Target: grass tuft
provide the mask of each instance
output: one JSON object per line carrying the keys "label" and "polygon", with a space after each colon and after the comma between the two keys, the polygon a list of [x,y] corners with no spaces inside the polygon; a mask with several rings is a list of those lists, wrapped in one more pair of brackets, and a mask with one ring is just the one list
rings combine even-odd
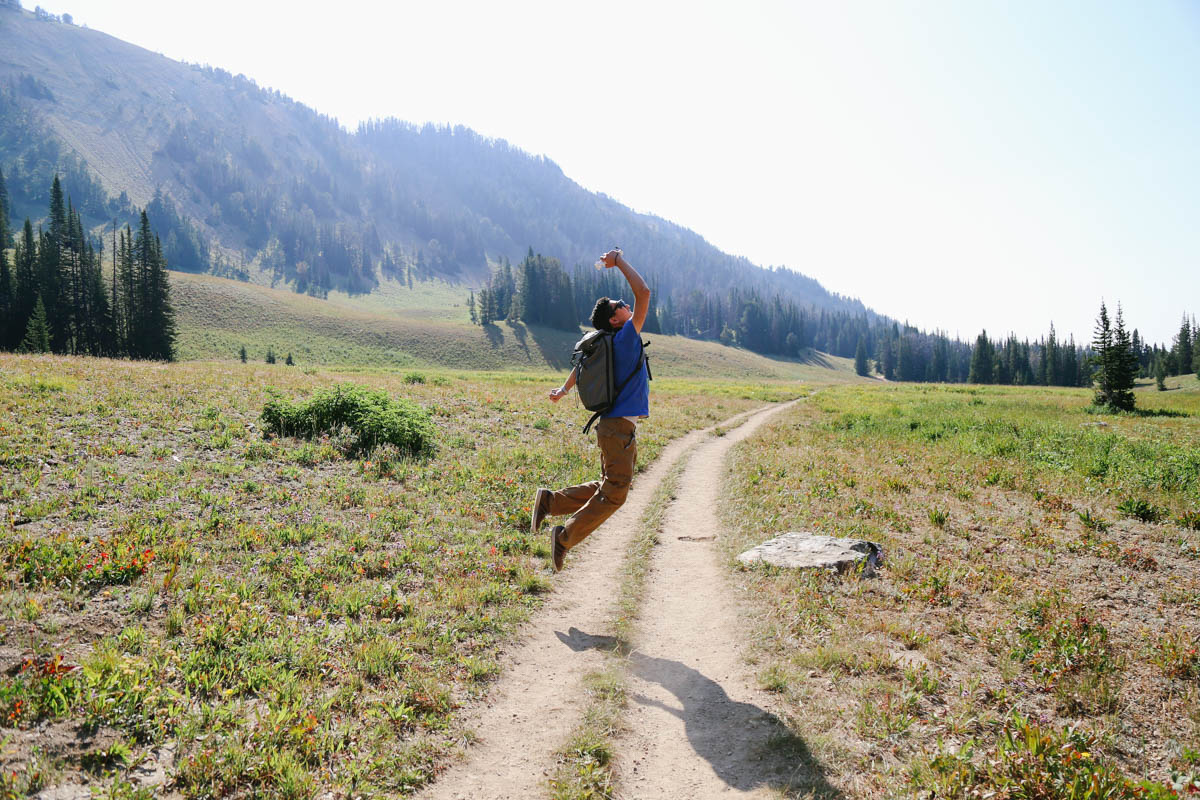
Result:
{"label": "grass tuft", "polygon": [[1125,499],[1117,505],[1117,510],[1126,516],[1150,523],[1157,522],[1164,516],[1163,511],[1152,504],[1141,498],[1130,497]]}

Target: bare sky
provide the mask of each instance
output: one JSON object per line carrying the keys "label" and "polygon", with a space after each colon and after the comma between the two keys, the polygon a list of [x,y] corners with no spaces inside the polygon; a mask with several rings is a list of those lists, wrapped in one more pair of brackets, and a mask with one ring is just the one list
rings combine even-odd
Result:
{"label": "bare sky", "polygon": [[1127,322],[1154,340],[1169,342],[1184,311],[1200,315],[1200,62],[1200,4],[1183,0],[994,0],[763,2],[479,2],[303,3],[266,1],[44,0],[42,7],[173,58],[238,71],[338,119],[349,128],[372,116],[460,124],[550,158],[581,185],[692,228],[717,246],[765,265],[787,265],[890,316],[972,339],[981,330],[1037,337],[1054,321],[1060,333],[1088,339],[1100,300],[1123,303]]}

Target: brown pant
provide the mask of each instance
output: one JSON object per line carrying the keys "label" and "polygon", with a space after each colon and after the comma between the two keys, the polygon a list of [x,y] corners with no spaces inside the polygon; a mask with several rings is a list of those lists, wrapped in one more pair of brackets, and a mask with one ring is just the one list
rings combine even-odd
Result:
{"label": "brown pant", "polygon": [[552,492],[548,505],[549,516],[572,514],[559,537],[568,550],[580,543],[624,503],[631,484],[636,460],[636,424],[623,418],[602,418],[596,425],[597,441],[601,455],[602,479]]}

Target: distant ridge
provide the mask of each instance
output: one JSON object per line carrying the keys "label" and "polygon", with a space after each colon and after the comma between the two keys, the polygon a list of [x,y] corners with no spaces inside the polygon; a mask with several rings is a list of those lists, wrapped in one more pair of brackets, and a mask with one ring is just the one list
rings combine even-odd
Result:
{"label": "distant ridge", "polygon": [[102,33],[0,3],[0,160],[13,200],[14,217],[41,217],[52,172],[64,173],[64,186],[89,224],[98,228],[149,204],[154,225],[163,235],[171,268],[239,276],[260,271],[298,290],[320,294],[332,288],[372,291],[381,276],[438,279],[479,286],[500,259],[519,260],[530,247],[571,265],[590,262],[598,248],[617,242],[633,254],[663,296],[698,289],[720,293],[738,287],[815,308],[873,316],[860,302],[831,293],[814,280],[790,270],[765,269],[716,249],[695,232],[654,216],[641,214],[573,182],[551,161],[461,127],[415,126],[395,120],[374,121],[350,133],[331,119],[279,93],[222,70],[177,62]]}

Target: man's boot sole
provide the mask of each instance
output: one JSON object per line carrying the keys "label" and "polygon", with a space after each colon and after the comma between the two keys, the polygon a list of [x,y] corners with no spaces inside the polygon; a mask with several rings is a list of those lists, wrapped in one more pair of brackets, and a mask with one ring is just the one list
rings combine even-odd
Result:
{"label": "man's boot sole", "polygon": [[536,536],[539,532],[540,527],[544,520],[546,515],[539,517],[539,510],[543,504],[543,500],[549,496],[550,490],[543,488],[539,488],[535,493],[535,497],[531,514],[531,536]]}
{"label": "man's boot sole", "polygon": [[[565,558],[566,548],[559,543],[558,538],[559,533],[565,529],[561,525],[551,527],[550,532],[551,542],[550,544],[551,566],[554,573],[561,571]],[[561,547],[561,555],[556,558],[556,551]]]}

